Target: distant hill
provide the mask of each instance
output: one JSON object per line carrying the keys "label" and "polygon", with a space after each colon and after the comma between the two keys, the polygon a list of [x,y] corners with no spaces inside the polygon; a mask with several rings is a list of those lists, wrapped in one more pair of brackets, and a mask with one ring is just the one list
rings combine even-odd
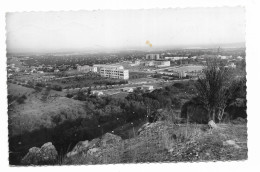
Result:
{"label": "distant hill", "polygon": [[147,52],[160,51],[172,49],[202,49],[219,48],[217,47],[226,48],[245,48],[245,42],[238,42],[236,43],[224,43],[204,44],[197,44],[177,45],[169,45],[161,46],[145,47],[147,46],[139,47],[129,47],[111,48],[109,49],[104,47],[99,49],[98,48],[92,49],[86,47],[85,49],[74,49],[68,50],[70,49],[63,50],[65,49],[55,51],[35,52],[25,52],[21,51],[19,52],[13,51],[9,51],[7,52],[7,56],[14,56],[21,55],[25,56],[34,55],[57,54],[77,55],[80,54],[91,54],[106,53],[127,52],[142,51]]}

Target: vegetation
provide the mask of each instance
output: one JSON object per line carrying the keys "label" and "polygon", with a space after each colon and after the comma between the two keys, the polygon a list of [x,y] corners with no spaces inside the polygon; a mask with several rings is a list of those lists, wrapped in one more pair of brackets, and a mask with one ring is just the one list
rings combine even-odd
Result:
{"label": "vegetation", "polygon": [[27,99],[26,95],[23,95],[16,100],[19,104],[23,104],[26,99]]}
{"label": "vegetation", "polygon": [[230,74],[229,70],[224,68],[220,68],[217,59],[207,60],[207,66],[203,71],[203,76],[199,78],[196,84],[195,83],[196,89],[197,87],[199,102],[200,100],[208,113],[208,119],[211,120],[215,121],[216,117],[216,113],[218,113],[218,119],[221,120],[225,110],[228,98],[232,93],[230,88],[232,81],[230,81]]}

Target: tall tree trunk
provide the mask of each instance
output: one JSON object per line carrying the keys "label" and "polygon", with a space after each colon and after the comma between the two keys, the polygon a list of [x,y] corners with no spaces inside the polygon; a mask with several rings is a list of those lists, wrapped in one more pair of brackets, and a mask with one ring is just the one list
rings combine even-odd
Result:
{"label": "tall tree trunk", "polygon": [[222,110],[221,108],[218,116],[219,121],[221,121],[223,117],[225,109],[223,108]]}
{"label": "tall tree trunk", "polygon": [[212,120],[211,119],[211,111],[212,110],[208,109],[208,115],[207,113],[208,117],[208,121]]}
{"label": "tall tree trunk", "polygon": [[215,123],[215,115],[216,111],[215,113],[215,107],[212,111],[212,119]]}

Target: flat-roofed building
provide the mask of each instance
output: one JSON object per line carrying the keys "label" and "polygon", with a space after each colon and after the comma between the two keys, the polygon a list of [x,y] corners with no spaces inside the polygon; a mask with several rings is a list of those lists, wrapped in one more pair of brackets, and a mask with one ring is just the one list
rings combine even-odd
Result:
{"label": "flat-roofed building", "polygon": [[170,61],[154,61],[154,66],[157,67],[169,67],[170,65]]}
{"label": "flat-roofed building", "polygon": [[85,65],[83,66],[77,66],[77,70],[80,72],[97,72],[97,67],[93,66],[94,67],[86,65]]}
{"label": "flat-roofed building", "polygon": [[163,67],[167,67],[170,66],[170,61],[165,61],[159,60],[157,61],[145,61],[144,64],[146,66]]}
{"label": "flat-roofed building", "polygon": [[146,55],[145,59],[150,60],[159,60],[160,58],[160,54],[146,54]]}
{"label": "flat-roofed building", "polygon": [[111,68],[116,69],[123,69],[125,68],[121,65],[112,65],[100,64],[96,64],[92,66],[97,68],[97,72],[101,72],[99,71],[103,68],[109,68],[113,69]]}
{"label": "flat-roofed building", "polygon": [[174,61],[179,60],[188,59],[188,57],[165,57],[166,60],[169,60]]}
{"label": "flat-roofed building", "polygon": [[121,69],[110,67],[104,67],[100,69],[100,75],[103,77],[114,78],[118,79],[122,79],[126,80],[129,79],[129,70]]}
{"label": "flat-roofed building", "polygon": [[144,64],[146,66],[154,66],[154,61],[145,61]]}

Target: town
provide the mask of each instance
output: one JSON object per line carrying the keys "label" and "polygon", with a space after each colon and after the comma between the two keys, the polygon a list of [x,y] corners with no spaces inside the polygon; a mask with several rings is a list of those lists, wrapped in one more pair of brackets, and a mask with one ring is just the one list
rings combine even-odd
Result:
{"label": "town", "polygon": [[[85,57],[82,55],[79,57],[72,55],[70,57],[42,56],[38,57],[32,56],[12,56],[8,57],[8,64],[7,68],[8,72],[8,82],[30,87],[39,86],[48,86],[56,90],[61,91],[67,94],[75,94],[80,91],[87,92],[90,88],[92,94],[101,95],[124,95],[138,88],[144,89],[148,91],[151,91],[176,80],[185,80],[196,79],[201,73],[206,63],[206,59],[216,56],[220,59],[225,68],[231,68],[235,69],[237,65],[241,66],[244,61],[244,56],[243,51],[224,50],[224,55],[218,54],[219,49],[214,49],[208,55],[206,51],[200,50],[196,52],[196,50],[187,50],[174,52],[170,51],[161,53],[145,54],[145,52],[134,54],[130,54],[104,55],[108,58],[103,58],[103,60],[95,60],[88,55]],[[75,82],[78,78],[82,78],[79,82]],[[98,62],[106,64],[94,64]],[[88,76],[92,74],[92,78]],[[215,53],[217,55],[211,55]],[[93,80],[93,75],[95,76]]]}

